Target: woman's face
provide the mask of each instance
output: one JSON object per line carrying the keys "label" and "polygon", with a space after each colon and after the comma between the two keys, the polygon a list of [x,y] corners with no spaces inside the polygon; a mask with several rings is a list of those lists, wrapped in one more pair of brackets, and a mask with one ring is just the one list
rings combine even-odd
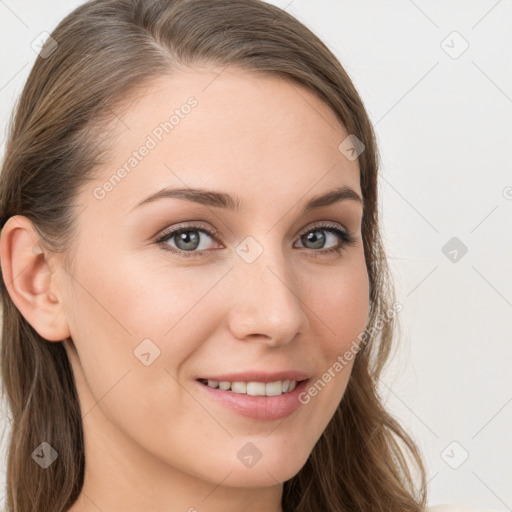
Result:
{"label": "woman's face", "polygon": [[[73,249],[75,267],[71,276],[64,271],[59,291],[71,336],[65,343],[73,368],[82,409],[88,467],[107,480],[131,472],[139,479],[163,479],[172,475],[217,485],[237,487],[273,486],[294,476],[303,465],[333,415],[345,391],[354,360],[335,365],[366,327],[369,301],[368,278],[361,235],[362,206],[358,160],[348,159],[338,147],[348,136],[329,109],[307,89],[275,77],[257,76],[248,72],[197,68],[157,80],[134,100],[127,113],[120,115],[109,141],[113,148],[112,159],[101,168],[101,177],[80,191],[79,238]],[[237,382],[233,390],[210,389],[201,379]],[[283,392],[281,381],[304,381],[292,391]],[[345,192],[330,201],[317,199],[344,188]],[[343,231],[353,234],[353,244],[346,244]],[[163,232],[182,228],[181,235]]]}

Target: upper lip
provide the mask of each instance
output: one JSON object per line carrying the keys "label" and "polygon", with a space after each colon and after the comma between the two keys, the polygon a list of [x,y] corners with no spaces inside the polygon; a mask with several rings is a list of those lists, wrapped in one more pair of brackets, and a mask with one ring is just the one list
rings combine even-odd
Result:
{"label": "upper lip", "polygon": [[260,371],[250,371],[235,373],[230,373],[219,375],[210,375],[199,378],[206,380],[211,380],[233,382],[264,382],[264,383],[288,380],[293,381],[301,381],[309,378],[307,374],[303,372],[294,370],[287,370],[278,372],[271,373]]}

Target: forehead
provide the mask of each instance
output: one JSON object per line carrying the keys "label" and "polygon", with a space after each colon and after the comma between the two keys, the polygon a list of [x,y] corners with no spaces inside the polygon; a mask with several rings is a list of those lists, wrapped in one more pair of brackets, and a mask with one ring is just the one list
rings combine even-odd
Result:
{"label": "forehead", "polygon": [[358,163],[344,157],[337,147],[349,135],[329,107],[305,87],[276,76],[257,74],[245,70],[197,68],[156,79],[132,97],[126,109],[115,119],[111,132],[109,163],[105,165],[95,186],[107,184],[108,194],[102,205],[128,211],[142,198],[160,188],[171,186],[207,188],[231,191],[246,199],[266,197],[270,202],[284,195],[299,196],[314,188],[319,192],[331,186],[348,185],[360,192]]}

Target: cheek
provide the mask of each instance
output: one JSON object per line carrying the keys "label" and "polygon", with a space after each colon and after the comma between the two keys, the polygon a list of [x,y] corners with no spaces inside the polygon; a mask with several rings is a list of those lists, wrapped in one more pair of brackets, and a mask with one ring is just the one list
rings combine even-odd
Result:
{"label": "cheek", "polygon": [[[209,291],[220,278],[211,272],[209,276],[191,281],[192,273],[178,272],[150,271],[136,263],[117,258],[115,272],[105,264],[106,260],[98,257],[83,264],[75,277],[77,284],[69,317],[72,339],[79,354],[73,368],[81,391],[81,403],[87,422],[101,412],[114,424],[133,438],[146,438],[155,442],[152,448],[158,454],[158,440],[167,439],[169,443],[200,426],[206,430],[211,427],[203,412],[178,383],[180,368],[214,328],[216,324],[207,310],[212,307]],[[177,422],[175,417],[176,411],[192,411]],[[190,416],[195,417],[195,425],[187,423]],[[155,425],[159,425],[162,430],[158,434]]]}
{"label": "cheek", "polygon": [[[74,369],[84,378],[84,386],[90,390],[84,397],[84,410],[88,411],[101,399],[101,405],[111,404],[110,415],[118,417],[131,416],[135,419],[143,407],[145,417],[150,417],[156,422],[163,401],[176,400],[170,410],[180,409],[178,382],[182,377],[181,368],[218,326],[219,318],[213,312],[218,296],[215,287],[222,277],[222,271],[199,272],[198,268],[180,271],[171,271],[169,264],[117,257],[115,271],[104,263],[110,259],[98,257],[87,261],[82,260],[82,265],[75,276],[77,283],[70,318],[71,336],[79,354],[79,365]],[[152,390],[151,397],[146,396],[148,388]]]}
{"label": "cheek", "polygon": [[320,373],[300,398],[309,423],[308,432],[311,444],[316,442],[335,412],[345,392],[357,353],[359,343],[358,336],[366,329],[369,303],[368,275],[364,259],[353,259],[338,272],[334,272],[328,279],[312,280],[309,289],[307,304],[315,314],[310,318],[315,321],[313,335],[317,341],[315,357],[322,361],[319,367]]}
{"label": "cheek", "polygon": [[324,340],[323,346],[327,356],[336,356],[345,351],[365,328],[368,320],[369,296],[369,283],[367,271],[365,264],[360,262],[354,262],[354,264],[348,265],[341,271],[330,276],[324,281],[323,286],[313,285],[309,288],[311,292],[307,302],[318,317],[318,321],[323,324]]}

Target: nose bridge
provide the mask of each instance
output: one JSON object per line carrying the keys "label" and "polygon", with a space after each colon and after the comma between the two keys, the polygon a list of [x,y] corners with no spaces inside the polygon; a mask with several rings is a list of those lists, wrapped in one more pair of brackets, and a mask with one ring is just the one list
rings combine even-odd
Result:
{"label": "nose bridge", "polygon": [[294,278],[292,266],[283,253],[281,244],[270,241],[272,237],[267,237],[265,243],[259,243],[249,237],[236,248],[238,256],[235,260],[234,277],[237,289],[230,322],[232,333],[241,340],[251,335],[263,335],[269,343],[278,344],[288,343],[297,333],[303,330],[307,321],[298,281]]}

